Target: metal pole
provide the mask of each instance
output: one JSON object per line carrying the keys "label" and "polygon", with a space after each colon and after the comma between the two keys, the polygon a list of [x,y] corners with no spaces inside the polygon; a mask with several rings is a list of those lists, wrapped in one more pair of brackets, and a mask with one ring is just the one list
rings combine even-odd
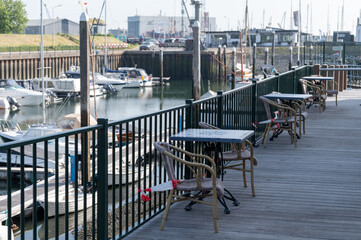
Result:
{"label": "metal pole", "polygon": [[309,49],[310,54],[309,52],[310,56],[309,57],[309,64],[313,65],[311,64],[313,64],[313,60],[312,56],[313,46],[311,45]]}
{"label": "metal pole", "polygon": [[54,13],[54,9],[57,7],[63,6],[61,4],[60,5],[54,6],[52,9],[52,19],[53,17],[52,22],[52,45],[54,49],[55,43],[54,28],[54,16],[55,18]]}
{"label": "metal pole", "polygon": [[41,42],[40,46],[41,50],[41,70],[42,88],[42,100],[43,118],[43,123],[44,125],[46,121],[45,108],[46,108],[45,101],[45,94],[44,77],[44,55],[43,38],[43,0],[41,0]]}
{"label": "metal pole", "polygon": [[193,31],[193,99],[195,100],[200,100],[201,90],[200,80],[201,76],[200,67],[201,62],[200,55],[200,23],[197,21],[195,21],[192,27]]}
{"label": "metal pole", "polygon": [[256,67],[255,69],[256,65],[256,43],[254,43],[253,48],[253,55],[252,53],[253,57],[252,70],[252,78],[255,79],[255,73],[256,69],[255,71]]}
{"label": "metal pole", "polygon": [[[80,67],[81,94],[81,127],[90,126],[90,85],[89,87],[90,77],[89,75],[90,71],[90,57],[89,34],[89,27],[88,22],[89,20],[87,14],[83,12],[80,17]],[[82,147],[83,164],[87,161],[87,166],[90,166],[90,162],[89,149],[84,147]],[[89,136],[83,141],[87,141],[87,144],[83,143],[83,146],[87,146],[89,147]],[[90,168],[88,168],[88,182],[90,179]]]}
{"label": "metal pole", "polygon": [[236,49],[237,48],[233,47],[232,52],[232,72],[234,72],[231,74],[232,78],[232,89],[235,89],[236,83],[236,77],[233,73],[235,73],[236,71]]}
{"label": "metal pole", "polygon": [[[224,59],[223,63],[226,67],[227,66],[226,51],[226,45],[224,45],[223,48],[223,61]],[[227,81],[227,71],[228,70],[224,69],[224,80]]]}
{"label": "metal pole", "polygon": [[104,17],[105,25],[105,40],[104,57],[104,66],[103,73],[105,76],[105,67],[107,67],[107,0],[104,0],[104,4],[105,18]]}
{"label": "metal pole", "polygon": [[222,66],[220,60],[221,62],[221,45],[219,45],[218,48],[218,61],[219,59],[218,68],[218,80],[220,83],[221,79],[221,72]]}

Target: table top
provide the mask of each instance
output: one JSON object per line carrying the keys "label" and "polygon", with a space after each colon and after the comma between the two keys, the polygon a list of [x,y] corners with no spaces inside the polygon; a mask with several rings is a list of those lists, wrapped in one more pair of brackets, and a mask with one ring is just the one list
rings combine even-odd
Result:
{"label": "table top", "polygon": [[254,135],[254,131],[250,130],[239,130],[219,129],[187,129],[174,135],[170,136],[170,140],[190,141],[209,142],[241,143],[246,140],[250,137]]}
{"label": "table top", "polygon": [[312,97],[312,95],[308,94],[299,94],[281,93],[271,93],[263,96],[269,99],[273,99],[290,100],[304,100]]}
{"label": "table top", "polygon": [[330,80],[334,80],[334,77],[330,77],[316,76],[308,76],[300,78],[303,79],[310,81],[319,80],[327,80],[325,81]]}

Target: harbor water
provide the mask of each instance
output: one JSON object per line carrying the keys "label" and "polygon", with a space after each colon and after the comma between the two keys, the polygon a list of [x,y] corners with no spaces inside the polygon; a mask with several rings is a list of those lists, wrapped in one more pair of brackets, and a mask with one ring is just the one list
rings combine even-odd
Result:
{"label": "harbor water", "polygon": [[[96,98],[97,118],[106,118],[110,121],[124,119],[145,114],[180,105],[185,104],[185,99],[192,99],[192,80],[184,80],[182,81],[171,81],[163,86],[157,86],[145,88],[123,89],[113,96],[106,95]],[[4,119],[13,121],[19,124],[25,130],[30,124],[38,124],[43,122],[43,109],[39,106],[33,106],[29,107],[21,107],[19,112],[0,112],[0,119]],[[71,99],[60,104],[49,106],[45,112],[46,117],[45,121],[49,124],[59,121],[63,116],[73,113],[80,113],[80,99]],[[205,80],[201,83],[202,95],[209,90],[215,91],[220,90],[224,91],[230,89],[230,85],[224,82],[220,83],[210,83]],[[25,239],[32,238],[33,231],[32,227],[31,218],[27,219]],[[39,221],[39,225],[36,228],[38,239],[44,239],[44,230],[43,221]],[[60,235],[59,239],[65,239],[65,227],[60,224],[64,222],[65,216],[59,218],[59,227]],[[55,224],[55,219],[49,219],[49,237],[54,238],[55,236],[53,232]],[[6,180],[0,183],[0,197],[6,196]],[[95,118],[94,107],[94,98],[91,98],[90,106],[92,115]],[[69,221],[73,223],[74,214],[69,215]],[[79,213],[79,225],[81,225],[82,213]],[[72,231],[69,235],[70,239],[74,236]],[[109,197],[109,206],[111,206],[111,197]],[[109,195],[113,194],[110,188]],[[15,232],[15,237],[20,238],[18,237]],[[73,225],[72,229],[76,228]]]}

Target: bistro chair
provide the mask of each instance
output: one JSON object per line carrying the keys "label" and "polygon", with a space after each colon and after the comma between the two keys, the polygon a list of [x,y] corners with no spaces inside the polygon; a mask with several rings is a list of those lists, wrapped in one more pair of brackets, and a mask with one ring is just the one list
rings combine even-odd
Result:
{"label": "bistro chair", "polygon": [[[265,131],[263,137],[262,142],[266,148],[270,130],[275,132],[277,137],[282,131],[287,130],[291,138],[291,142],[297,147],[297,140],[296,142],[297,137],[296,128],[297,126],[296,111],[292,108],[284,104],[280,104],[267,98],[260,95],[259,99],[263,102],[267,116],[269,121],[266,125]],[[271,113],[271,106],[277,109],[278,113],[278,118],[274,118]]]}
{"label": "bistro chair", "polygon": [[295,110],[296,111],[296,115],[299,120],[299,135],[301,138],[301,128],[303,128],[303,134],[305,134],[305,121],[308,117],[308,113],[306,110],[306,105],[304,101],[300,100],[293,100],[291,103],[291,104]]}
{"label": "bistro chair", "polygon": [[[221,164],[222,170],[227,170],[225,169],[241,171],[243,174],[243,179],[244,187],[247,187],[246,173],[249,172],[251,177],[250,183],[251,183],[252,196],[255,197],[254,176],[254,166],[257,166],[258,163],[256,159],[253,154],[253,146],[250,141],[246,140],[244,143],[238,144],[234,143],[230,143],[231,147],[231,150],[222,152],[223,159],[222,157],[223,164]],[[212,125],[204,122],[200,122],[199,125],[200,128],[209,129],[220,129]],[[249,161],[250,165],[248,169],[246,165],[246,161]],[[249,148],[249,150],[244,149],[246,144]]]}
{"label": "bistro chair", "polygon": [[321,114],[321,108],[323,112],[326,108],[326,104],[327,94],[322,84],[314,84],[304,79],[300,79],[299,81],[300,81],[302,88],[304,94],[311,94],[312,96],[312,98],[308,100],[309,104],[308,109],[311,105],[315,104],[318,104],[319,106],[319,111]]}
{"label": "bistro chair", "polygon": [[[168,180],[178,180],[176,177],[174,167],[174,161],[179,163],[189,170],[193,177],[194,178],[184,180],[178,183],[175,188],[171,189],[167,199],[166,205],[160,229],[163,230],[169,211],[171,203],[182,201],[189,201],[206,204],[212,206],[213,206],[213,219],[215,232],[218,232],[218,228],[217,221],[219,216],[218,214],[217,197],[223,198],[224,192],[224,186],[222,181],[217,178],[216,170],[216,166],[213,160],[206,155],[194,154],[164,142],[155,142],[154,145],[155,149],[160,153],[162,160],[168,176]],[[201,193],[196,195],[184,194],[182,196],[183,191],[198,191]],[[203,199],[208,196],[212,196],[212,201],[203,201]],[[187,156],[191,159],[187,161],[178,156]]]}
{"label": "bistro chair", "polygon": [[[327,80],[327,88],[325,83],[322,83],[323,86],[326,91],[327,96],[331,96],[329,97],[335,96],[336,107],[337,106],[338,106],[337,96],[338,96],[339,91],[336,89],[338,89],[338,85],[336,81],[334,80]],[[330,87],[331,86],[333,87]]]}

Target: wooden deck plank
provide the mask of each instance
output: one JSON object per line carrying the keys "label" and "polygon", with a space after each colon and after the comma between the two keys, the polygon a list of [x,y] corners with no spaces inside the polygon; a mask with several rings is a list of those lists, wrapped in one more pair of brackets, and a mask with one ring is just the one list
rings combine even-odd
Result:
{"label": "wooden deck plank", "polygon": [[352,90],[340,92],[338,99],[339,107],[335,106],[334,98],[328,98],[326,111],[319,115],[318,108],[312,107],[308,109],[309,117],[306,122],[306,133],[299,141],[296,150],[290,142],[290,137],[285,132],[273,141],[269,141],[266,149],[261,145],[254,150],[259,164],[255,169],[255,181],[256,197],[252,199],[250,187],[243,188],[241,175],[233,171],[228,171],[225,176],[225,185],[235,196],[240,202],[240,206],[234,206],[228,202],[232,211],[230,215],[223,214],[223,208],[219,205],[219,234],[214,234],[211,207],[203,205],[195,205],[190,213],[183,210],[185,203],[179,203],[172,206],[165,227],[165,231],[159,231],[162,213],[128,236],[126,239],[142,239],[146,240],[159,239],[288,239],[361,239],[361,149],[360,145],[361,127],[361,90]]}

